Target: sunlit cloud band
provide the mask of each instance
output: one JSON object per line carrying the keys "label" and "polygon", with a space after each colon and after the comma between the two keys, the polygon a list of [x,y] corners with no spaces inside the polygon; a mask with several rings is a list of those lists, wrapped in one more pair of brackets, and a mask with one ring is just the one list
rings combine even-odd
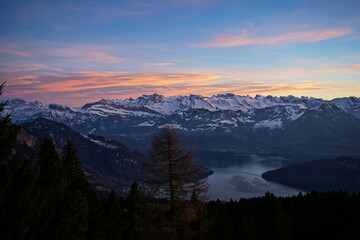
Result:
{"label": "sunlit cloud band", "polygon": [[320,41],[339,37],[351,34],[353,30],[349,28],[338,28],[334,29],[328,29],[317,31],[306,31],[292,32],[281,35],[265,37],[250,37],[247,30],[241,31],[241,34],[231,35],[221,35],[211,40],[198,43],[192,44],[192,46],[203,47],[228,47],[248,45],[268,45],[282,43],[307,43],[316,42]]}

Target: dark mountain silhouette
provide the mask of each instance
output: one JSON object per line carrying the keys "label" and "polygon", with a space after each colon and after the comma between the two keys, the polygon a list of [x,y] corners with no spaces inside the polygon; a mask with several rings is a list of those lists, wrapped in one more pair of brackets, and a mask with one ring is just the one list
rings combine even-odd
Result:
{"label": "dark mountain silhouette", "polygon": [[308,154],[325,153],[331,155],[345,155],[358,153],[360,144],[360,119],[359,119],[330,103],[323,103],[319,109],[306,112],[303,116],[291,123],[276,135],[274,137],[274,145],[284,148],[283,151],[296,152],[307,152]]}
{"label": "dark mountain silhouette", "polygon": [[307,191],[320,191],[345,190],[350,193],[354,192],[360,192],[360,159],[348,157],[339,157],[339,158],[319,160],[287,166],[276,170],[266,172],[261,176],[266,180],[275,182]]}

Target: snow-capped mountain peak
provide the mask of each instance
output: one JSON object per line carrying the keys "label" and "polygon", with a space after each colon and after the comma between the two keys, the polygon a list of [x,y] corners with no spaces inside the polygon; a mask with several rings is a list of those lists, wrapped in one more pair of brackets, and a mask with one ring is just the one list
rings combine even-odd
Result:
{"label": "snow-capped mountain peak", "polygon": [[329,112],[328,111],[337,113],[342,112],[343,112],[345,111],[341,109],[334,104],[327,102],[323,103],[319,108],[319,111],[325,111]]}
{"label": "snow-capped mountain peak", "polygon": [[[76,108],[55,104],[44,104],[40,102],[27,102],[20,99],[14,99],[9,101],[4,113],[13,111],[12,116],[15,121],[20,122],[29,121],[38,117],[42,117],[72,126],[90,122],[102,122],[111,120],[114,125],[121,123],[128,127],[158,127],[167,124],[171,124],[179,128],[194,131],[219,128],[224,129],[252,128],[256,129],[261,128],[275,129],[282,128],[299,118],[308,111],[312,110],[337,112],[339,114],[344,111],[360,118],[360,99],[355,97],[335,99],[330,101],[315,98],[287,96],[279,97],[258,95],[254,97],[235,95],[230,93],[224,94],[219,94],[208,97],[197,95],[167,97],[155,93],[151,95],[144,95],[134,99],[103,99],[97,102],[89,103],[80,108]],[[104,129],[108,126],[102,125]]]}

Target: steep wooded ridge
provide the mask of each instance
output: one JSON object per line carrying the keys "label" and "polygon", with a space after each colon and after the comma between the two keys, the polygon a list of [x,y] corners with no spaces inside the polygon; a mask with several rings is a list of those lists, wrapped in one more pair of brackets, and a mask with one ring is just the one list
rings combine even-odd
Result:
{"label": "steep wooded ridge", "polygon": [[38,117],[42,117],[62,123],[83,134],[94,134],[119,141],[130,147],[144,151],[148,149],[153,134],[157,132],[159,128],[167,124],[183,132],[186,142],[196,149],[205,149],[240,152],[270,153],[274,154],[306,152],[310,154],[321,155],[358,155],[360,151],[358,147],[360,143],[360,99],[356,97],[340,98],[329,101],[313,98],[303,97],[299,98],[291,96],[284,97],[260,96],[252,97],[227,94],[205,97],[198,95],[166,97],[156,94],[151,95],[144,95],[136,99],[115,100],[105,99],[93,103],[89,103],[80,108],[75,108],[53,104],[46,105],[39,102],[28,102],[18,99],[11,100],[3,113],[8,113],[12,111],[12,119],[17,123],[32,121]]}
{"label": "steep wooded ridge", "polygon": [[339,190],[348,191],[349,193],[356,192],[360,192],[360,159],[348,157],[342,157],[338,158],[313,161],[304,163],[291,165],[283,168],[266,172],[261,176],[268,181],[273,181],[285,185],[308,191],[330,191]]}
{"label": "steep wooded ridge", "polygon": [[43,137],[47,136],[51,136],[58,148],[64,148],[68,138],[71,138],[83,163],[83,168],[87,177],[97,190],[102,191],[110,191],[113,189],[120,194],[127,193],[130,185],[132,181],[142,175],[141,166],[141,161],[146,160],[146,156],[135,150],[127,147],[117,141],[104,139],[106,138],[93,135],[88,135],[84,136],[80,134],[63,124],[51,121],[44,118],[37,118],[36,120],[22,124],[23,129],[18,137],[18,143],[29,147],[31,150],[38,149]]}

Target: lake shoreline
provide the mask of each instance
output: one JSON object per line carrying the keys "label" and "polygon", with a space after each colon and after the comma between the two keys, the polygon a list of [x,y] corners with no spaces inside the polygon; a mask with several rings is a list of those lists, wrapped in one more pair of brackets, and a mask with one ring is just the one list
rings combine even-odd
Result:
{"label": "lake shoreline", "polygon": [[[214,172],[208,179],[210,187],[208,192],[210,200],[227,200],[234,199],[260,197],[264,196],[266,192],[271,192],[278,196],[293,196],[299,194],[299,192],[306,193],[302,190],[289,187],[273,182],[269,182],[262,178],[262,174],[265,172],[298,162],[296,160],[290,159],[283,156],[247,154],[240,154],[213,152],[206,151],[200,153],[203,155],[195,154],[195,162],[203,164],[206,168],[210,169]],[[298,159],[302,159],[301,155]]]}

